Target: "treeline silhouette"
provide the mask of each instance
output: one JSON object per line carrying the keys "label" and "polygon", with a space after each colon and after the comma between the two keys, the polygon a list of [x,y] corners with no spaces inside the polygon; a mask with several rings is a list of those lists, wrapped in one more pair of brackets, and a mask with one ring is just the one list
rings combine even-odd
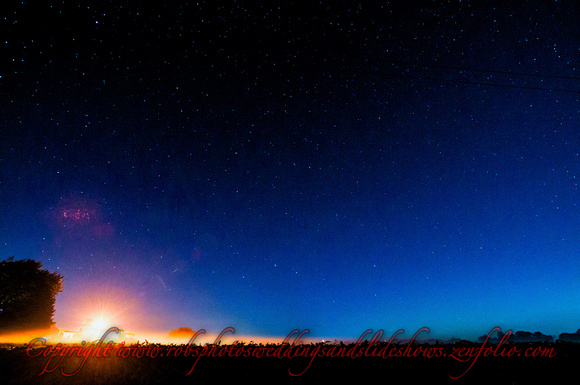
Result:
{"label": "treeline silhouette", "polygon": [[543,342],[550,343],[559,341],[564,342],[580,343],[580,328],[574,333],[562,333],[556,338],[551,335],[546,335],[538,331],[534,332],[522,331],[518,331],[509,335],[509,338],[504,339],[506,333],[499,331],[496,336],[493,336],[488,339],[487,335],[478,336],[477,343],[483,343],[487,338],[487,343],[496,344],[503,340],[506,342],[518,343],[527,342]]}
{"label": "treeline silhouette", "polygon": [[[74,354],[52,358],[41,353],[44,345],[28,351],[26,346],[13,347],[9,349],[0,349],[0,383],[24,383],[47,384],[63,383],[126,384],[140,383],[155,384],[189,384],[203,381],[240,383],[248,379],[254,383],[300,384],[343,383],[347,384],[398,383],[460,384],[508,384],[565,383],[570,376],[577,375],[577,364],[580,357],[580,344],[560,341],[531,343],[517,342],[508,342],[506,351],[517,346],[521,352],[534,350],[538,347],[549,349],[556,354],[531,356],[517,355],[506,357],[482,354],[476,359],[478,342],[463,341],[446,344],[439,342],[434,345],[411,341],[410,345],[413,352],[438,346],[446,354],[430,358],[423,355],[415,355],[387,358],[375,356],[361,356],[354,359],[347,353],[356,343],[306,343],[303,348],[325,347],[329,349],[336,344],[336,351],[343,351],[346,355],[285,358],[263,356],[231,357],[227,354],[201,357],[182,353],[175,354],[183,344],[172,344],[144,343],[128,345],[114,349],[109,357],[90,357],[84,366],[85,357]],[[279,343],[240,343],[237,347],[264,349],[281,347]],[[146,354],[121,354],[128,349],[135,352],[159,351],[154,357]],[[460,351],[471,354],[459,360],[452,358]],[[388,342],[382,341],[374,344],[379,350],[387,346]],[[66,377],[60,372],[61,368],[67,373],[72,373],[81,368],[73,377]],[[366,350],[371,342],[363,341],[358,347]],[[39,375],[46,368],[55,370]],[[289,373],[304,373],[299,376],[293,376]],[[401,343],[400,347],[405,349],[405,343]],[[232,345],[217,345],[221,348]],[[459,379],[450,379],[463,374]]]}

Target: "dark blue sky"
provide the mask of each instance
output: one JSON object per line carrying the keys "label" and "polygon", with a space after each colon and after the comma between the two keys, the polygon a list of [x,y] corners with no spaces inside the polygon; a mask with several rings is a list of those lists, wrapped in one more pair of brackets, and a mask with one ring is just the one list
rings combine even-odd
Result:
{"label": "dark blue sky", "polygon": [[311,335],[356,338],[370,327],[391,334],[402,327],[409,335],[426,325],[435,337],[475,338],[496,327],[557,334],[580,328],[580,230],[578,176],[580,165],[578,6],[568,1],[531,1],[510,5],[503,2],[313,2],[308,5],[285,1],[269,7],[240,2],[97,2],[78,5],[52,1],[40,5],[14,3],[0,22],[4,38],[0,84],[2,126],[0,166],[1,197],[0,258],[34,259],[64,277],[64,291],[57,296],[56,325],[73,330],[96,308],[107,310],[120,328],[168,331],[184,326],[216,332],[233,325],[239,334],[284,336],[295,328],[311,330]]}

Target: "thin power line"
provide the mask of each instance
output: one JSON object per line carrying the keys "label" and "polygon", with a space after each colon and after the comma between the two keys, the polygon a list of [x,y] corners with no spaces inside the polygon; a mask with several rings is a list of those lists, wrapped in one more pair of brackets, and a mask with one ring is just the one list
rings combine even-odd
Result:
{"label": "thin power line", "polygon": [[573,77],[569,76],[562,76],[532,73],[514,72],[510,71],[492,70],[470,68],[466,68],[451,66],[441,65],[419,64],[415,64],[407,62],[401,61],[390,61],[393,63],[403,64],[413,66],[433,68],[444,68],[457,70],[462,71],[482,72],[487,73],[494,73],[511,75],[524,76],[537,77],[550,78],[570,80],[574,80],[578,81],[580,78]]}
{"label": "thin power line", "polygon": [[[384,77],[392,77],[410,79],[435,81],[474,85],[523,89],[556,92],[575,93],[580,95],[580,90],[571,90],[555,88],[547,88],[527,86],[509,84],[489,83],[464,80],[444,79],[427,76],[418,76],[408,75],[370,71],[356,70],[340,69],[316,68],[323,71],[332,72],[354,73],[355,74],[379,76]],[[313,68],[312,66],[307,68]]]}

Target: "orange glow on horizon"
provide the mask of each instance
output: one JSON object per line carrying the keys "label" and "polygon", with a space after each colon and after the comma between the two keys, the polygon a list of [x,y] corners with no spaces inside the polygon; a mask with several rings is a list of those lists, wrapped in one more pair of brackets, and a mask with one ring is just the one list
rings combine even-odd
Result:
{"label": "orange glow on horizon", "polygon": [[[196,336],[193,341],[193,345],[201,345],[217,343],[221,345],[229,345],[234,343],[255,344],[279,344],[285,341],[292,344],[300,333],[296,333],[289,336],[277,336],[239,335],[235,333],[227,332],[220,336],[223,331],[200,333],[196,335],[197,330],[191,334],[177,337],[171,336],[169,331],[139,330],[138,331],[117,333],[112,331],[106,335],[105,341],[112,341],[117,343],[124,342],[129,345],[138,343],[142,344],[153,343],[167,345],[177,345],[188,344],[194,335]],[[92,325],[99,328],[105,327],[101,334],[81,334],[77,332],[53,327],[49,329],[42,329],[18,333],[0,335],[0,344],[6,344],[19,345],[26,344],[37,338],[45,338],[47,344],[66,343],[79,343],[83,341],[98,341],[111,328],[106,326],[106,319],[95,321]],[[338,341],[342,339],[330,338],[322,339],[309,337],[307,333],[300,337],[299,341],[306,344],[311,343]]]}
{"label": "orange glow on horizon", "polygon": [[16,345],[25,344],[37,338],[48,338],[51,334],[55,333],[54,328],[49,329],[38,329],[29,331],[13,333],[4,334],[0,335],[0,344],[11,344]]}

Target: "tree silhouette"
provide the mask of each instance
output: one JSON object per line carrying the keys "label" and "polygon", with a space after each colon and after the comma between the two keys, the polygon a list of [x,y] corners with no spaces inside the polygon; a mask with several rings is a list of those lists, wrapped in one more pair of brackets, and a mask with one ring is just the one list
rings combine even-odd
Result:
{"label": "tree silhouette", "polygon": [[573,342],[580,343],[580,329],[579,329],[574,333],[561,333],[559,336],[559,340],[569,342]]}
{"label": "tree silhouette", "polygon": [[0,332],[6,332],[48,328],[54,324],[53,319],[54,312],[55,296],[62,291],[62,276],[42,269],[42,263],[30,259],[15,261],[12,257],[7,260],[0,262]]}

